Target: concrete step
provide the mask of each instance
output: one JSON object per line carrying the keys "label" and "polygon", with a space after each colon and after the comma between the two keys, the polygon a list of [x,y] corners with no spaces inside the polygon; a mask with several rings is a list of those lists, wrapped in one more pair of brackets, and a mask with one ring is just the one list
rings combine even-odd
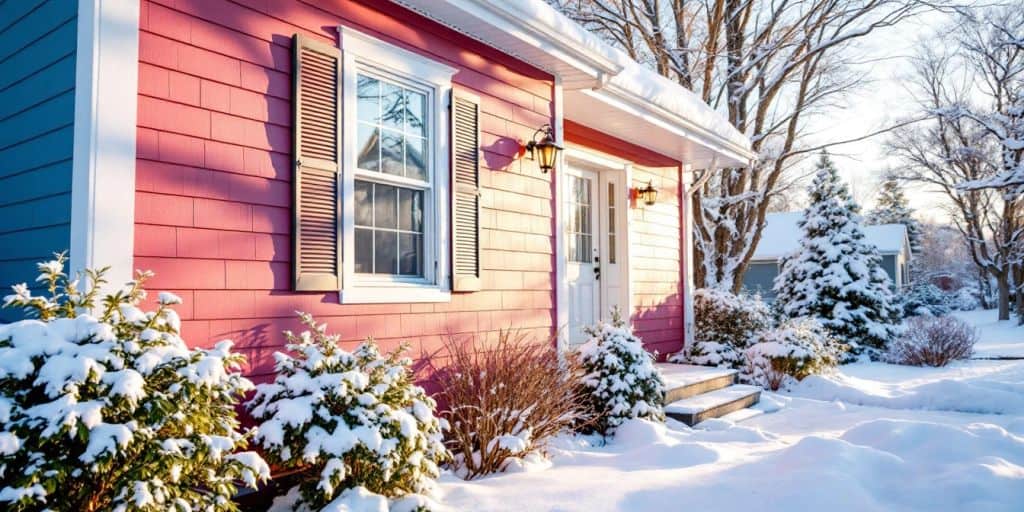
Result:
{"label": "concrete step", "polygon": [[683,364],[667,363],[657,363],[657,367],[661,373],[666,386],[666,404],[730,386],[735,382],[737,372],[734,370]]}
{"label": "concrete step", "polygon": [[668,403],[665,408],[666,415],[691,426],[710,418],[716,418],[750,406],[756,404],[760,397],[761,388],[747,385],[733,385],[718,389],[698,395]]}

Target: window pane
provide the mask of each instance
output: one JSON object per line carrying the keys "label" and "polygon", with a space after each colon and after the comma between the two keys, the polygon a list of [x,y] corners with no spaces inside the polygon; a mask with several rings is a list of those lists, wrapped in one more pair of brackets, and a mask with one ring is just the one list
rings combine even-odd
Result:
{"label": "window pane", "polygon": [[406,231],[422,232],[423,207],[422,202],[423,195],[422,191],[418,191],[405,189],[399,189],[399,229]]}
{"label": "window pane", "polygon": [[380,163],[379,128],[362,123],[359,123],[357,137],[357,165],[359,168],[371,171],[379,171]]}
{"label": "window pane", "polygon": [[614,183],[610,182],[608,184],[608,201],[609,207],[616,207],[615,187]]}
{"label": "window pane", "polygon": [[426,139],[422,139],[414,137],[408,137],[406,140],[406,158],[405,162],[406,166],[406,177],[427,181],[427,176],[426,158],[427,156]]}
{"label": "window pane", "polygon": [[373,202],[374,210],[374,226],[378,228],[386,228],[395,229],[397,226],[397,188],[392,186],[376,184],[375,186]]}
{"label": "window pane", "polygon": [[355,225],[360,226],[373,226],[373,209],[372,184],[367,182],[356,180],[354,188]]}
{"label": "window pane", "polygon": [[388,130],[384,130],[381,140],[382,148],[381,154],[382,162],[382,172],[400,176],[404,175],[403,139],[401,134]]}
{"label": "window pane", "polygon": [[380,89],[380,82],[376,79],[360,75],[357,79],[357,118],[362,121],[376,123],[379,121]]}
{"label": "window pane", "polygon": [[354,241],[355,261],[355,273],[373,273],[373,231],[368,229],[361,229],[357,228],[355,231]]}
{"label": "window pane", "polygon": [[390,231],[374,231],[374,273],[381,274],[395,274],[397,271],[397,233]]}
{"label": "window pane", "polygon": [[398,130],[402,130],[404,126],[406,108],[402,88],[392,83],[383,82],[381,87],[382,115],[382,123],[384,127],[394,128]]}
{"label": "window pane", "polygon": [[406,275],[422,275],[421,263],[422,259],[422,236],[413,234],[401,233],[399,236],[400,262],[399,274]]}
{"label": "window pane", "polygon": [[616,264],[616,238],[614,234],[609,234],[609,248],[608,246],[609,253],[609,264]]}
{"label": "window pane", "polygon": [[422,137],[426,136],[425,116],[426,112],[426,95],[412,91],[406,91],[407,99],[406,124],[406,133]]}

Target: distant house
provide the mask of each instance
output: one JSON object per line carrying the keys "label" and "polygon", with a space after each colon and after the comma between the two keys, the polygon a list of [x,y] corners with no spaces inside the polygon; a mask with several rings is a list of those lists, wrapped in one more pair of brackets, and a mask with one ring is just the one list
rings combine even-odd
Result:
{"label": "distant house", "polygon": [[[753,293],[759,293],[766,299],[774,299],[773,281],[779,272],[782,258],[798,249],[802,234],[798,224],[804,212],[769,213],[766,217],[766,226],[761,240],[756,249],[744,278],[744,290]],[[909,264],[911,257],[910,246],[905,226],[901,224],[864,226],[867,241],[875,246],[882,258],[882,266],[888,274],[893,283],[894,289],[898,291],[909,284]]]}

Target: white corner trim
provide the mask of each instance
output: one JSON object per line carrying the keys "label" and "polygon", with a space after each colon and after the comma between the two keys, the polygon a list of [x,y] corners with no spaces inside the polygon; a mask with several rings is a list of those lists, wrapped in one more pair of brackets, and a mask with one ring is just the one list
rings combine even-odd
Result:
{"label": "white corner trim", "polygon": [[72,271],[110,266],[107,276],[111,287],[119,287],[133,276],[134,214],[138,64],[139,2],[115,0],[79,0],[78,9],[70,255]]}
{"label": "white corner trim", "polygon": [[[565,223],[565,188],[567,184],[565,171],[567,164],[566,151],[560,151],[551,180],[554,187],[554,198],[555,204],[552,210],[554,216],[555,256],[555,275],[556,339],[556,343],[559,354],[569,349],[568,330],[569,324],[568,277],[567,273]],[[556,75],[554,81],[552,92],[553,113],[552,126],[557,143],[565,148],[563,85],[561,77]]]}

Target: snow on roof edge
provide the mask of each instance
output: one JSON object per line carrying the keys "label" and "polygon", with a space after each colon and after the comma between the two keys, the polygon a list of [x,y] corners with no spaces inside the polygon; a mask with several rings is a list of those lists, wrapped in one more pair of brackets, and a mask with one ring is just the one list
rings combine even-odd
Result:
{"label": "snow on roof edge", "polygon": [[[694,93],[637,62],[620,50],[606,43],[602,39],[541,0],[521,0],[511,3],[504,0],[444,0],[444,3],[478,19],[480,8],[507,23],[515,23],[520,30],[510,35],[557,58],[566,53],[572,53],[583,60],[595,60],[609,62],[619,69],[598,70],[594,78],[596,86],[599,82],[611,85],[609,92],[620,96],[627,95],[655,106],[686,124],[683,128],[698,135],[697,142],[705,145],[709,142],[721,143],[725,148],[710,147],[716,151],[730,151],[751,159],[756,157],[749,139],[729,122],[726,117],[706,104]],[[400,5],[409,8],[493,47],[550,72],[550,68],[526,58],[460,26],[459,20],[445,17],[436,6],[440,4],[439,0],[424,3],[420,0],[392,0]],[[652,114],[663,116],[662,112],[651,109]]]}
{"label": "snow on roof edge", "polygon": [[[777,260],[793,252],[798,248],[801,232],[798,223],[803,216],[803,211],[772,213],[766,215],[765,226],[761,239],[751,259],[761,261],[770,260]],[[880,225],[863,226],[867,242],[875,246],[880,254],[892,254],[901,252],[908,246],[906,227],[901,224],[886,224]]]}

